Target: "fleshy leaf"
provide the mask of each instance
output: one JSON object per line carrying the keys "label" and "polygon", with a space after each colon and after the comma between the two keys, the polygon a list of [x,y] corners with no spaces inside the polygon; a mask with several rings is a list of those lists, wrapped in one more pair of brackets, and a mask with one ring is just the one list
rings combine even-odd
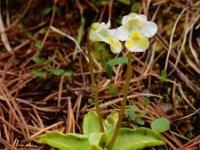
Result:
{"label": "fleshy leaf", "polygon": [[106,119],[105,122],[107,122],[115,127],[117,123],[119,118],[119,114],[117,113],[111,113],[113,114],[109,114]]}
{"label": "fleshy leaf", "polygon": [[59,149],[60,150],[83,150],[83,149],[87,150],[89,147],[88,137],[85,135],[84,135],[73,133],[64,134],[60,132],[56,131],[53,131],[41,136],[37,142],[41,144],[48,144],[48,145]]}
{"label": "fleshy leaf", "polygon": [[109,142],[107,138],[105,133],[90,133],[89,136],[90,149],[93,150],[104,150],[101,148],[106,146],[104,145]]}
{"label": "fleshy leaf", "polygon": [[168,119],[166,118],[161,118],[154,120],[151,124],[151,126],[152,130],[153,130],[159,133],[167,131],[170,127],[170,123]]}
{"label": "fleshy leaf", "polygon": [[100,128],[97,115],[96,112],[92,111],[88,112],[84,117],[83,124],[83,134],[85,135],[89,135],[91,133],[100,133]]}
{"label": "fleshy leaf", "polygon": [[105,121],[104,122],[104,126],[105,132],[108,138],[109,141],[110,139],[111,138],[115,128],[118,120],[119,118],[119,114],[118,113],[115,113],[108,115]]}
{"label": "fleshy leaf", "polygon": [[90,145],[89,149],[87,150],[103,150],[100,146],[94,145]]}
{"label": "fleshy leaf", "polygon": [[120,130],[118,136],[112,150],[135,150],[142,149],[148,147],[164,145],[165,143],[161,136],[157,133],[151,130],[152,129],[144,128],[142,128],[144,127],[135,129],[121,128]]}

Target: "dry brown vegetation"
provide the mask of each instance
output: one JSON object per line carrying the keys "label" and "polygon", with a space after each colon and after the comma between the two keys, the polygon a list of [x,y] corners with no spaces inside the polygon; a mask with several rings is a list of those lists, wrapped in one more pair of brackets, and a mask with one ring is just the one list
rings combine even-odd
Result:
{"label": "dry brown vegetation", "polygon": [[[94,109],[94,105],[87,100],[93,97],[91,90],[91,86],[86,44],[86,40],[88,29],[92,22],[99,21],[107,21],[109,17],[112,22],[112,26],[116,28],[120,16],[127,15],[131,10],[134,0],[128,6],[118,1],[104,2],[98,5],[95,1],[63,0],[4,0],[0,2],[1,6],[0,19],[0,89],[0,149],[7,149],[11,150],[20,149],[48,149],[48,146],[40,145],[35,142],[38,136],[51,130],[59,130],[65,132],[74,132],[81,133],[81,126],[83,115],[90,110]],[[145,126],[149,127],[149,123],[155,118],[162,117],[166,117],[170,120],[171,126],[170,130],[162,134],[168,145],[161,149],[178,149],[195,150],[200,149],[200,61],[200,1],[196,0],[141,0],[138,12],[147,15],[149,20],[154,20],[158,25],[159,30],[155,37],[151,39],[151,47],[144,53],[132,53],[134,59],[132,67],[133,71],[131,80],[128,101],[129,105],[133,104],[138,106],[136,113],[145,111],[147,112],[142,118],[145,122]],[[107,113],[118,111],[120,107],[120,102],[123,96],[123,87],[125,76],[126,65],[118,65],[113,68],[114,74],[112,80],[108,79],[100,59],[95,62],[95,73],[98,83],[99,96],[102,112],[105,117]],[[61,76],[50,70],[57,68],[74,72],[73,76]],[[107,88],[110,83],[119,89],[118,93],[110,94]],[[132,122],[129,118],[124,118],[124,126],[132,126],[139,125]],[[43,74],[39,77],[33,74],[33,70],[41,70]],[[164,68],[167,70],[167,76],[164,80],[161,73]],[[150,99],[149,105],[142,106],[144,99]],[[33,57],[42,59],[41,64],[33,60]],[[126,56],[128,51],[124,50],[119,56]],[[72,37],[77,41],[79,46],[77,49]],[[117,56],[109,52],[108,56],[113,58]]]}

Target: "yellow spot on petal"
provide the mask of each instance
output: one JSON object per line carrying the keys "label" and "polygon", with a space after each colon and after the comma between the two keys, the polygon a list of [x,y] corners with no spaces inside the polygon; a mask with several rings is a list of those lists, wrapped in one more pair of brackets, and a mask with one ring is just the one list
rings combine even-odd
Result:
{"label": "yellow spot on petal", "polygon": [[139,46],[143,47],[148,45],[148,39],[146,38],[144,38],[139,41]]}
{"label": "yellow spot on petal", "polygon": [[111,49],[115,49],[114,45],[111,45]]}
{"label": "yellow spot on petal", "polygon": [[129,48],[131,48],[135,45],[134,44],[132,41],[128,40],[126,40],[125,45]]}
{"label": "yellow spot on petal", "polygon": [[109,43],[114,44],[114,39],[110,37],[107,39]]}
{"label": "yellow spot on petal", "polygon": [[141,36],[142,35],[138,32],[134,32],[131,36],[131,37],[133,41],[136,41],[140,40]]}
{"label": "yellow spot on petal", "polygon": [[116,41],[115,44],[116,47],[120,47],[121,45],[119,41]]}

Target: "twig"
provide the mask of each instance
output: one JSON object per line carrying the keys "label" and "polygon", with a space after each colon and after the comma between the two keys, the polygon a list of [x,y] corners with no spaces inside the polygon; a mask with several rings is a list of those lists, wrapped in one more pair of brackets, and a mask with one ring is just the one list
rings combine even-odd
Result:
{"label": "twig", "polygon": [[58,107],[60,107],[62,94],[63,84],[64,80],[64,76],[61,76],[60,79],[59,87],[58,98]]}
{"label": "twig", "polygon": [[150,69],[153,65],[153,62],[155,54],[156,43],[155,42],[152,49],[152,53],[150,59],[150,60],[146,69],[143,75],[143,76],[147,76],[146,75]]}
{"label": "twig", "polygon": [[[57,0],[54,0],[53,8],[52,13],[52,14],[49,27],[43,39],[42,43],[42,47],[43,47],[48,36],[50,31],[50,27],[54,24],[53,23],[55,16],[56,6]],[[39,54],[39,51],[38,52]]]}
{"label": "twig", "polygon": [[[184,82],[185,82],[189,89],[190,88],[193,92],[197,93],[196,92],[200,91],[200,88],[191,82],[188,78],[180,69],[177,68],[175,69],[176,73],[180,79]],[[169,60],[169,64],[171,68],[174,67],[174,64],[170,61]]]}
{"label": "twig", "polygon": [[197,110],[190,102],[185,95],[181,87],[179,87],[179,91],[181,95],[188,105],[196,112]]}
{"label": "twig", "polygon": [[[81,6],[80,2],[77,0],[78,6],[80,10],[81,22],[81,24],[78,30],[78,35],[76,39],[76,40],[78,44],[79,46],[81,42],[84,34],[85,23],[86,23],[85,19],[83,15],[83,8]],[[75,59],[78,52],[77,49],[78,51],[78,47],[76,44],[73,54],[73,61]]]}
{"label": "twig", "polygon": [[[189,36],[189,45],[190,49],[195,61],[199,68],[200,66],[200,61],[198,57],[198,53],[197,55],[195,48],[194,50],[192,43],[192,38],[194,27],[195,26],[192,26]],[[200,75],[200,72],[199,73]]]}
{"label": "twig", "polygon": [[181,17],[186,10],[186,8],[182,10],[182,11],[177,18],[174,25],[171,33],[169,46],[167,55],[165,63],[165,70],[167,70],[168,64],[170,53],[172,50],[172,45],[175,29],[176,31],[176,27]]}
{"label": "twig", "polygon": [[[13,52],[8,40],[7,35],[6,35],[3,21],[2,16],[1,9],[0,7],[0,32],[2,41],[7,51],[13,54]],[[1,4],[0,6],[1,7]]]}
{"label": "twig", "polygon": [[172,74],[176,68],[180,59],[181,54],[185,46],[186,41],[187,39],[187,35],[193,26],[200,16],[200,14],[196,19],[195,17],[195,21],[192,22],[191,20],[192,23],[189,25],[188,26],[189,22],[186,26],[185,24],[185,30],[184,34],[183,39],[180,50],[178,52],[178,56],[174,65],[174,67],[168,74],[168,76]]}
{"label": "twig", "polygon": [[44,132],[48,131],[48,130],[53,128],[64,123],[63,121],[60,121],[58,122],[43,129],[42,129],[36,133],[29,137],[30,142],[31,141],[35,138],[37,137]]}
{"label": "twig", "polygon": [[1,143],[5,146],[6,150],[8,148],[10,150],[18,150],[11,145],[11,144],[6,141],[1,137],[0,138],[0,143]]}
{"label": "twig", "polygon": [[72,41],[73,41],[80,51],[82,51],[81,47],[80,46],[74,37],[71,36],[56,28],[52,26],[49,27],[55,32],[66,37]]}
{"label": "twig", "polygon": [[195,115],[195,114],[200,112],[200,108],[198,109],[194,112],[190,114],[183,117],[177,118],[179,119],[174,119],[174,121],[177,121],[185,119],[190,117],[194,115]]}

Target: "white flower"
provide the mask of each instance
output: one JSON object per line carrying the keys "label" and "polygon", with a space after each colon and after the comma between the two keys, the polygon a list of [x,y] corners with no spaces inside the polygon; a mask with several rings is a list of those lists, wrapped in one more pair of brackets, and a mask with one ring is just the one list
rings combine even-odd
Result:
{"label": "white flower", "polygon": [[91,27],[90,34],[89,32],[89,37],[90,41],[101,41],[106,43],[110,45],[110,48],[113,53],[117,53],[121,52],[122,48],[122,44],[121,43],[115,36],[115,30],[113,29],[109,29],[110,27],[110,23],[109,21],[106,25],[103,21],[102,23],[93,23]]}
{"label": "white flower", "polygon": [[157,31],[157,26],[154,22],[148,21],[147,20],[146,16],[142,14],[139,15],[134,13],[131,13],[131,14],[124,16],[122,20],[122,27],[121,25],[118,29],[117,27],[115,34],[118,39],[122,41],[125,41],[125,45],[128,50],[132,52],[144,52],[149,46],[149,42],[148,38],[152,37]]}

